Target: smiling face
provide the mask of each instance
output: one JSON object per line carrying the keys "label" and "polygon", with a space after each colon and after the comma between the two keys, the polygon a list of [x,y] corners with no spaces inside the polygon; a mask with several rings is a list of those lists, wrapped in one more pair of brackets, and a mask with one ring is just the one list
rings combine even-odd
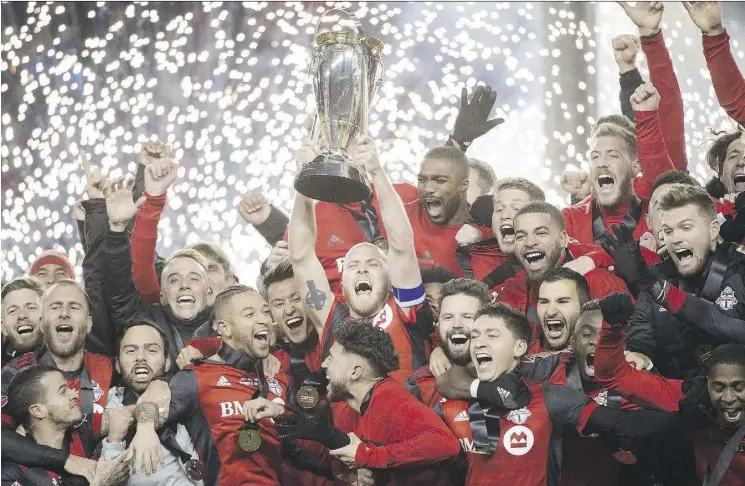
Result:
{"label": "smiling face", "polygon": [[585,381],[594,381],[594,363],[597,341],[602,323],[602,314],[600,310],[590,310],[582,313],[577,323],[577,329],[573,341],[573,349],[576,361],[577,361],[581,378]]}
{"label": "smiling face", "polygon": [[161,284],[161,304],[169,306],[174,315],[181,319],[188,320],[193,318],[208,305],[208,294],[210,286],[205,269],[201,264],[192,258],[184,257],[178,257],[173,259],[167,264],[162,273]]}
{"label": "smiling face", "polygon": [[345,351],[343,347],[336,341],[329,350],[329,354],[322,364],[322,367],[325,372],[328,379],[328,384],[327,388],[329,400],[336,402],[344,401],[348,399],[352,396],[350,390],[352,377],[356,372],[354,368],[357,364],[354,355]]}
{"label": "smiling face", "polygon": [[285,280],[273,283],[267,288],[267,293],[270,309],[275,322],[276,322],[282,335],[293,344],[300,344],[306,341],[312,329],[310,320],[308,318],[300,291],[293,277]]}
{"label": "smiling face", "polygon": [[47,289],[56,282],[61,280],[71,278],[67,273],[67,272],[62,266],[54,264],[47,264],[38,268],[34,276],[41,285],[43,290]]}
{"label": "smiling face", "polygon": [[681,276],[689,277],[700,273],[710,253],[715,247],[719,231],[719,221],[708,219],[693,203],[684,206],[662,212],[662,227],[665,245],[672,260]]}
{"label": "smiling face", "polygon": [[152,380],[165,374],[167,370],[167,364],[168,360],[165,352],[163,339],[159,332],[150,325],[142,325],[129,328],[122,337],[116,367],[127,387],[139,395],[145,391]]}
{"label": "smiling face", "polygon": [[510,188],[506,188],[498,191],[494,196],[494,211],[492,217],[492,227],[497,239],[498,244],[502,252],[508,254],[513,254],[515,250],[515,242],[514,217],[518,210],[530,202],[531,198],[527,193],[519,189]]}
{"label": "smiling face", "polygon": [[391,286],[385,256],[376,246],[368,243],[362,243],[351,248],[345,257],[342,278],[342,290],[351,311],[355,317],[369,317],[378,313],[387,300],[391,291]]}
{"label": "smiling face", "polygon": [[228,300],[219,306],[219,310],[216,310],[215,321],[224,341],[233,348],[253,358],[262,359],[266,358],[269,354],[271,342],[272,318],[269,306],[259,294],[251,289],[229,296]]}
{"label": "smiling face", "polygon": [[476,368],[477,376],[480,381],[493,381],[503,374],[513,369],[527,350],[528,343],[513,334],[506,325],[502,318],[482,315],[474,321],[471,333],[470,351],[471,359]]}
{"label": "smiling face", "polygon": [[72,357],[83,348],[86,337],[92,325],[84,292],[79,286],[71,284],[56,284],[47,291],[42,300],[42,330],[46,344],[53,356],[64,358]]}
{"label": "smiling face", "polygon": [[723,165],[722,176],[722,181],[727,189],[727,193],[739,193],[745,191],[745,132],[741,136],[733,141],[728,145]]}
{"label": "smiling face", "polygon": [[540,285],[537,311],[544,337],[548,350],[555,351],[566,349],[573,336],[577,320],[580,314],[581,306],[577,286],[575,282],[568,280],[560,280],[552,282],[544,282]]}
{"label": "smiling face", "polygon": [[438,329],[441,348],[451,363],[461,366],[466,366],[471,359],[470,350],[470,340],[474,316],[481,304],[478,298],[464,294],[456,294],[445,297],[442,301],[442,305],[438,323]]}
{"label": "smiling face", "polygon": [[741,365],[721,363],[711,368],[708,377],[708,389],[711,402],[717,413],[721,424],[732,428],[745,423],[745,367]]}
{"label": "smiling face", "polygon": [[78,392],[70,388],[67,382],[59,371],[50,371],[43,376],[40,380],[40,384],[44,390],[41,402],[30,407],[30,414],[38,419],[48,420],[65,428],[79,422],[84,417],[78,402]]}
{"label": "smiling face", "polygon": [[515,255],[527,275],[529,281],[533,283],[540,282],[544,275],[551,269],[557,267],[561,259],[563,251],[568,243],[568,237],[566,231],[562,230],[552,218],[550,214],[544,213],[524,213],[515,219]]}
{"label": "smiling face", "polygon": [[469,185],[467,174],[459,174],[455,163],[446,160],[435,158],[425,158],[421,166],[418,176],[417,190],[419,199],[422,203],[431,221],[438,225],[446,225],[451,223],[459,208],[466,205],[466,195]]}
{"label": "smiling face", "polygon": [[638,160],[633,159],[624,139],[616,135],[608,134],[593,137],[591,142],[590,157],[590,174],[592,186],[592,193],[599,206],[603,207],[614,208],[631,198],[633,194],[633,178],[640,172]]}
{"label": "smiling face", "polygon": [[2,302],[2,327],[3,333],[17,352],[23,353],[35,350],[44,342],[41,328],[41,318],[42,314],[41,303],[41,298],[36,291],[29,289],[19,289],[14,291],[7,293]]}

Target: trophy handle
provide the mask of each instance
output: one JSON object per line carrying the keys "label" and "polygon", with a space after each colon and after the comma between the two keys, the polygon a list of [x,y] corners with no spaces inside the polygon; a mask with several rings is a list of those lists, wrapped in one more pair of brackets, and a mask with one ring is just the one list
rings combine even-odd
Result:
{"label": "trophy handle", "polygon": [[314,34],[314,40],[318,33],[318,29],[322,20],[327,17],[330,13],[335,11],[340,12],[348,16],[348,18],[354,22],[358,34],[361,38],[365,38],[365,33],[361,22],[358,17],[351,13],[343,9],[339,8],[333,8],[323,13],[316,24]]}

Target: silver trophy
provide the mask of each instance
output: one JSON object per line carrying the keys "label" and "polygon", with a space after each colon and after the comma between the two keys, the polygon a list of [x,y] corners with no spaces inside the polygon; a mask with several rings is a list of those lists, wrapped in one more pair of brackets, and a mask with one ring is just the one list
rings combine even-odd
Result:
{"label": "silver trophy", "polygon": [[383,67],[381,58],[384,45],[379,40],[365,36],[359,19],[344,10],[331,9],[319,20],[319,24],[325,16],[334,11],[341,12],[349,16],[356,23],[356,31],[335,31],[324,32],[315,36],[311,64],[311,71],[317,108],[317,119],[314,125],[319,126],[323,137],[328,144],[328,149],[302,168],[295,179],[295,189],[309,198],[342,204],[364,200],[370,197],[371,189],[367,176],[355,167],[350,165],[346,151],[352,141],[360,134],[367,135],[368,112],[376,91],[381,82]]}

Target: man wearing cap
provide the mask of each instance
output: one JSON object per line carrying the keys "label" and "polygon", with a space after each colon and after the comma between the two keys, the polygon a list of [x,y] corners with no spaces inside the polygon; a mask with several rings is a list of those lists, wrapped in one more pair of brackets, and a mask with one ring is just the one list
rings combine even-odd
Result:
{"label": "man wearing cap", "polygon": [[74,269],[66,254],[57,250],[49,249],[40,254],[29,269],[28,275],[37,279],[41,285],[44,291],[54,283],[63,279],[75,279],[75,274]]}

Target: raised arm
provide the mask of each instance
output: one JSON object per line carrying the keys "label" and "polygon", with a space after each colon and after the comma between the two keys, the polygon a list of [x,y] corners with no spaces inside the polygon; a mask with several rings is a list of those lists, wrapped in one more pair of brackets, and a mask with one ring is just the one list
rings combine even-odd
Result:
{"label": "raised arm", "polygon": [[730,117],[741,124],[745,124],[745,80],[731,52],[729,36],[723,26],[722,10],[719,2],[683,2],[686,9],[692,20],[702,30],[704,53],[716,95],[720,105]]}
{"label": "raised arm", "polygon": [[631,35],[621,35],[616,37],[612,40],[612,44],[614,56],[619,69],[619,77],[620,89],[619,98],[622,114],[632,120],[636,119],[630,102],[630,98],[637,88],[644,83],[644,81],[636,65],[636,59],[640,44],[639,38]]}
{"label": "raised arm", "polygon": [[387,233],[389,246],[388,257],[388,268],[392,286],[397,289],[414,289],[422,283],[414,242],[414,234],[405,209],[400,197],[388,179],[380,164],[374,142],[368,138],[361,138],[350,150],[349,156],[353,164],[363,168],[370,175],[378,197],[381,213],[381,219]]}
{"label": "raised arm", "polygon": [[271,246],[275,246],[277,242],[281,241],[287,229],[289,223],[289,219],[281,210],[270,204],[264,195],[260,193],[253,193],[244,197],[237,206],[238,213],[246,223],[252,225],[259,233]]}
{"label": "raised arm", "polygon": [[[313,200],[297,192],[295,198],[294,206],[290,217],[288,241],[290,257],[292,262],[295,278],[307,305],[313,316],[312,320],[318,336],[323,336],[323,330],[330,312],[334,298],[323,267],[315,254],[316,234],[316,223]],[[311,161],[315,155],[315,148],[310,141],[306,141],[303,148],[296,156],[300,165]]]}

